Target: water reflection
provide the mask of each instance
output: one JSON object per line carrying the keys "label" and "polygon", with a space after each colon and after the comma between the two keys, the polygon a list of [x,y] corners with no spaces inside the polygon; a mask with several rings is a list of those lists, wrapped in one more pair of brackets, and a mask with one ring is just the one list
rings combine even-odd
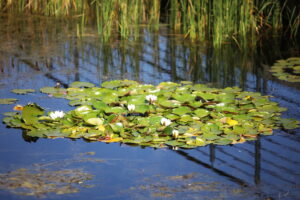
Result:
{"label": "water reflection", "polygon": [[[0,20],[0,93],[3,98],[10,95],[9,90],[16,88],[29,88],[38,89],[44,86],[54,85],[58,82],[65,86],[74,81],[88,81],[99,85],[105,81],[115,79],[131,79],[146,83],[157,84],[163,81],[176,81],[187,80],[195,82],[208,84],[215,87],[238,86],[246,90],[257,91],[274,96],[273,100],[288,108],[288,112],[284,113],[284,117],[290,117],[300,119],[300,103],[299,84],[290,84],[272,77],[268,71],[270,62],[283,57],[299,55],[299,46],[287,49],[281,45],[286,42],[270,42],[267,46],[263,45],[253,49],[240,49],[233,45],[227,45],[218,50],[202,44],[193,44],[180,37],[169,34],[167,29],[162,29],[158,34],[151,34],[146,30],[140,34],[139,40],[126,41],[112,41],[109,45],[100,43],[92,29],[87,29],[82,38],[76,37],[76,23],[39,18],[33,19],[2,16]],[[187,167],[190,167],[190,162],[200,166],[202,170],[223,178],[235,184],[248,188],[257,185],[261,196],[277,198],[284,196],[291,199],[299,197],[300,173],[299,168],[300,160],[299,129],[290,132],[278,131],[276,135],[269,137],[263,137],[254,142],[249,142],[228,147],[211,145],[206,147],[188,151],[184,150],[175,151],[177,158],[182,156]],[[39,101],[46,106],[64,110],[68,109],[65,101],[54,101],[39,94],[32,94],[32,96],[18,96],[20,102]],[[4,133],[8,130],[2,125],[0,132]],[[32,138],[24,138],[25,141],[32,141]],[[133,166],[139,168],[138,164]]]}

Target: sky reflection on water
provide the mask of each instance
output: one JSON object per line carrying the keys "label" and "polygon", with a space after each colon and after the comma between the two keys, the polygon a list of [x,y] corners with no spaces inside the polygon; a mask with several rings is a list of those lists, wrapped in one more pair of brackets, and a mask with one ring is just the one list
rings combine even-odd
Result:
{"label": "sky reflection on water", "polygon": [[[62,110],[67,111],[72,109],[66,100],[52,98],[37,92],[26,95],[17,95],[9,92],[13,88],[27,88],[38,89],[45,86],[53,86],[58,82],[66,85],[74,81],[87,81],[100,85],[103,81],[117,79],[132,79],[144,83],[157,84],[163,81],[178,81],[185,80],[208,84],[215,87],[238,86],[246,90],[257,91],[267,95],[273,95],[272,100],[289,109],[282,116],[300,119],[300,103],[299,84],[290,84],[276,79],[268,72],[269,64],[282,57],[299,55],[299,47],[283,51],[278,43],[272,46],[240,51],[236,46],[227,45],[218,50],[201,44],[192,44],[179,37],[167,35],[167,30],[161,30],[159,34],[149,34],[146,30],[139,41],[114,41],[109,45],[103,45],[97,39],[95,32],[90,31],[82,38],[76,37],[72,24],[55,23],[51,20],[22,21],[23,23],[1,18],[0,23],[0,98],[18,98],[20,104],[35,102],[49,110]],[[300,196],[299,188],[300,184],[300,134],[299,129],[290,131],[276,131],[276,135],[260,138],[256,141],[230,146],[210,146],[189,150],[158,149],[135,147],[119,144],[88,143],[82,140],[56,139],[40,139],[34,142],[22,137],[22,130],[8,129],[1,123],[0,128],[0,174],[22,168],[34,169],[38,166],[43,166],[47,169],[65,168],[70,169],[80,169],[94,176],[87,183],[95,187],[85,188],[78,185],[79,193],[60,195],[48,194],[47,199],[199,199],[200,195],[204,199],[265,199],[269,197],[276,199],[295,199]],[[31,199],[33,198],[13,194],[0,187],[0,199]],[[86,152],[95,152],[95,155],[86,155],[85,158],[92,158],[78,162],[79,155]],[[12,111],[13,105],[0,105],[1,112]],[[93,162],[98,158],[105,162]]]}

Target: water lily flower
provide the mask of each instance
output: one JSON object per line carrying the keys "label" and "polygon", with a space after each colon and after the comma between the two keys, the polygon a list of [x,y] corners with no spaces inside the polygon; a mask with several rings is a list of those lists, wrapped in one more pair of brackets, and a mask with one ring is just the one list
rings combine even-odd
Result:
{"label": "water lily flower", "polygon": [[216,106],[221,107],[225,106],[225,103],[220,103],[216,104]]}
{"label": "water lily flower", "polygon": [[58,118],[63,118],[65,114],[63,111],[55,111],[50,113],[50,117],[54,120]]}
{"label": "water lily flower", "polygon": [[123,124],[119,122],[117,122],[116,125],[120,127],[123,127]]}
{"label": "water lily flower", "polygon": [[150,102],[151,103],[152,103],[157,100],[157,96],[150,94],[152,95],[147,95],[146,98],[146,100]]}
{"label": "water lily flower", "polygon": [[161,124],[164,126],[168,126],[172,123],[171,120],[170,120],[166,118],[162,118],[161,120]]}
{"label": "water lily flower", "polygon": [[135,110],[135,105],[131,104],[130,103],[127,107],[130,112]]}
{"label": "water lily flower", "polygon": [[174,130],[173,129],[172,134],[174,138],[178,138],[179,134],[179,131],[178,130]]}

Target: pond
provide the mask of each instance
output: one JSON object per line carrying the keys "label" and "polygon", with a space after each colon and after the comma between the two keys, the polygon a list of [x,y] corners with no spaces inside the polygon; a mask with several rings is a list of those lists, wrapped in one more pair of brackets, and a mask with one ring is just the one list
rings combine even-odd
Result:
{"label": "pond", "polygon": [[[121,143],[88,142],[81,139],[35,139],[27,137],[21,130],[9,128],[0,123],[0,199],[88,199],[92,200],[103,199],[255,199],[297,199],[300,195],[300,129],[288,130],[276,130],[274,135],[258,137],[258,140],[227,146],[211,145],[190,150],[165,148],[161,149],[126,145]],[[75,81],[85,81],[99,85],[105,81],[120,79],[129,79],[143,83],[156,85],[163,81],[181,82],[188,81],[207,84],[212,87],[223,88],[229,86],[237,86],[246,91],[255,91],[272,96],[271,100],[287,108],[282,117],[300,119],[300,84],[290,83],[278,79],[269,72],[270,67],[276,60],[300,55],[299,47],[291,42],[277,39],[262,42],[258,47],[244,48],[234,44],[225,44],[221,49],[211,48],[210,41],[193,43],[188,41],[181,35],[169,34],[168,29],[163,26],[158,32],[152,33],[144,29],[137,38],[132,38],[126,41],[116,39],[107,44],[100,43],[95,29],[87,26],[81,35],[75,22],[42,17],[30,18],[11,16],[0,16],[0,98],[16,98],[19,104],[25,105],[29,102],[34,102],[49,110],[59,110],[68,111],[72,109],[67,100],[54,98],[38,92],[41,87],[55,86],[58,81],[64,87]],[[35,89],[36,92],[25,95],[13,94],[11,89]],[[12,111],[15,105],[0,105],[1,113]],[[4,117],[0,115],[1,122]]]}

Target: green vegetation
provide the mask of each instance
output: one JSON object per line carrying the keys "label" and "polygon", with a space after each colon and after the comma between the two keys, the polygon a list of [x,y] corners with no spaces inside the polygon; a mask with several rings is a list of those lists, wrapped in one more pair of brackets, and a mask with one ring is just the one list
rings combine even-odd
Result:
{"label": "green vegetation", "polygon": [[41,92],[45,93],[52,97],[63,98],[70,100],[69,104],[77,108],[66,113],[62,111],[50,111],[46,113],[44,109],[33,103],[26,105],[22,109],[18,108],[22,112],[15,112],[3,113],[7,116],[2,120],[10,127],[26,129],[26,136],[54,138],[60,137],[73,138],[82,138],[92,141],[99,141],[108,143],[117,142],[160,148],[167,146],[190,148],[212,144],[225,145],[245,142],[247,140],[254,140],[260,135],[271,135],[274,129],[280,128],[291,129],[298,127],[299,121],[292,119],[281,119],[280,114],[287,109],[279,107],[275,102],[269,101],[268,97],[252,92],[243,92],[237,87],[221,89],[211,88],[201,84],[194,85],[190,82],[184,81],[179,84],[171,82],[163,82],[156,86],[140,84],[134,81],[124,80],[125,81],[116,80],[102,83],[102,87],[97,87],[93,84],[85,82],[73,82],[69,88],[47,87],[41,88]]}
{"label": "green vegetation", "polygon": [[14,104],[17,100],[18,99],[12,98],[1,98],[0,100],[0,104]]}
{"label": "green vegetation", "polygon": [[292,57],[285,60],[279,60],[272,66],[270,70],[273,74],[275,76],[279,79],[284,80],[290,82],[300,82],[300,57]]}
{"label": "green vegetation", "polygon": [[143,24],[149,25],[156,31],[159,27],[160,21],[166,21],[174,32],[183,34],[193,40],[202,40],[207,39],[217,46],[229,41],[235,41],[240,45],[251,44],[255,44],[259,37],[266,32],[271,32],[274,34],[279,34],[283,33],[283,19],[285,19],[287,25],[284,29],[288,28],[290,36],[296,37],[299,31],[300,14],[296,7],[290,6],[287,0],[282,1],[278,0],[265,0],[261,1],[247,0],[243,1],[237,0],[144,0],[112,0],[108,1],[102,0],[0,0],[0,6],[1,12],[14,13],[19,13],[40,14],[48,16],[70,16],[78,18],[78,24],[84,32],[85,24],[97,24],[99,34],[104,41],[108,41],[117,35],[127,39],[132,36],[137,37],[140,31],[139,27]]}
{"label": "green vegetation", "polygon": [[32,93],[36,91],[32,89],[13,89],[11,92],[18,94],[23,94]]}

